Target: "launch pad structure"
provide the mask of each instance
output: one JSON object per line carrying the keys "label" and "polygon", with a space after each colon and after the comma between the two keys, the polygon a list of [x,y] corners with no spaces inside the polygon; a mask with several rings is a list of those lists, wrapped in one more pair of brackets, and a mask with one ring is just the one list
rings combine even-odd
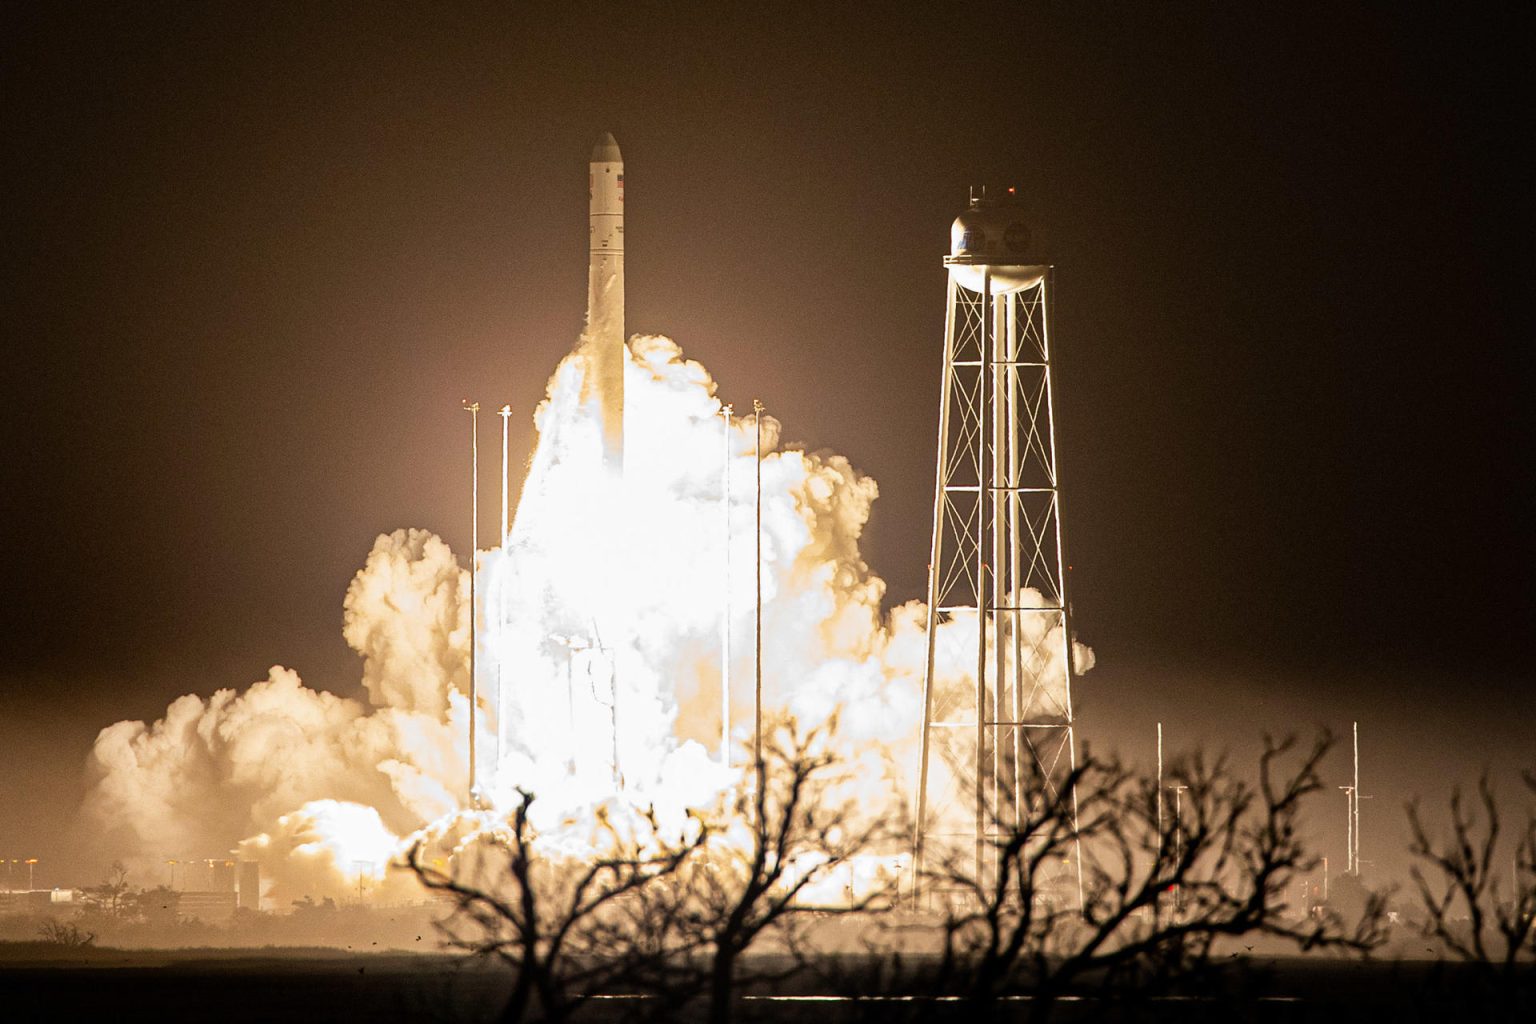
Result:
{"label": "launch pad structure", "polygon": [[[1053,267],[1032,254],[1030,233],[1012,194],[993,200],[974,188],[969,207],[954,223],[947,265],[948,286],[930,562],[919,776],[913,839],[914,899],[921,901],[925,856],[973,848],[977,881],[987,877],[987,846],[1046,796],[1067,799],[1076,832],[1076,794],[1059,790],[1076,766],[1071,687],[1073,655],[1053,406],[1050,336]],[[1082,899],[1081,850],[1074,844],[1077,901]]]}

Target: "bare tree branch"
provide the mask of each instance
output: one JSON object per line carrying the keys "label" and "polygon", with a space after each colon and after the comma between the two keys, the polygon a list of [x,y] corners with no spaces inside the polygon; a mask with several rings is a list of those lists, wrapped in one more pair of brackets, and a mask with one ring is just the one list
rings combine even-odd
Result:
{"label": "bare tree branch", "polygon": [[[514,987],[501,1018],[505,1021],[566,1021],[596,994],[623,987],[633,979],[654,976],[658,963],[675,955],[676,951],[645,940],[647,922],[624,912],[622,904],[674,874],[708,839],[702,823],[680,837],[668,837],[651,809],[640,810],[626,829],[617,828],[606,810],[597,811],[598,838],[594,857],[582,859],[543,850],[528,817],[534,795],[519,790],[519,799],[504,828],[474,838],[447,869],[428,862],[425,842],[415,844],[406,862],[426,887],[452,896],[456,913],[444,926],[450,943],[470,953],[498,957],[515,971]],[[536,1003],[539,1017],[530,1018]]]}
{"label": "bare tree branch", "polygon": [[[1449,836],[1434,837],[1424,822],[1417,800],[1406,805],[1412,836],[1411,851],[1419,861],[1410,871],[1424,916],[1423,931],[1459,959],[1474,966],[1477,979],[1495,1000],[1515,998],[1521,963],[1536,959],[1536,808],[1528,809],[1521,829],[1513,837],[1507,890],[1496,857],[1502,826],[1501,811],[1486,770],[1479,779],[1475,804],[1466,802],[1459,787],[1453,790],[1449,802]],[[1528,771],[1522,774],[1527,790],[1536,795],[1536,776]]]}
{"label": "bare tree branch", "polygon": [[[1158,829],[1156,784],[1113,763],[1088,760],[1053,785],[1033,762],[1014,769],[1026,773],[1033,801],[994,817],[980,877],[965,850],[953,853],[928,873],[929,888],[963,897],[945,912],[937,981],[979,1006],[1016,992],[1032,993],[1035,1020],[1049,1012],[1052,1001],[1091,975],[1098,985],[1145,987],[1151,981],[1183,978],[1209,967],[1214,944],[1219,938],[1264,934],[1307,948],[1326,947],[1365,952],[1381,942],[1382,899],[1373,897],[1361,922],[1351,930],[1336,919],[1294,916],[1284,902],[1287,890],[1317,863],[1299,841],[1298,820],[1305,800],[1322,789],[1317,769],[1331,743],[1325,735],[1288,771],[1282,765],[1296,747],[1292,740],[1266,741],[1256,787],[1234,777],[1224,758],[1210,764],[1196,756],[1174,771],[1182,792],[1183,814]],[[1083,905],[1078,910],[1072,857],[1082,857]]]}

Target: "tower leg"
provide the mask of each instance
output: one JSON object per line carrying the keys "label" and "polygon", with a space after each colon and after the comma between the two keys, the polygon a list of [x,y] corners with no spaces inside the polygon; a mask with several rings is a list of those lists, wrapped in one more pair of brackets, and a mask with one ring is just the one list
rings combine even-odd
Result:
{"label": "tower leg", "polygon": [[991,281],[989,272],[984,270],[981,312],[981,335],[980,367],[977,390],[977,435],[975,448],[977,495],[975,574],[977,606],[976,717],[977,747],[975,757],[975,877],[980,884],[984,878],[984,844],[986,832],[986,796],[988,788],[987,753],[987,731],[988,709],[986,680],[987,660],[987,620],[988,498],[995,488],[990,480],[986,439],[989,415],[988,367],[992,357]]}
{"label": "tower leg", "polygon": [[932,534],[928,571],[925,667],[923,681],[923,719],[921,728],[919,778],[913,840],[913,895],[915,905],[921,901],[928,806],[927,802],[933,706],[933,688],[936,651],[934,641],[939,621],[940,579],[938,572],[944,552],[944,532],[943,524],[949,448],[947,443],[950,427],[951,400],[954,372],[956,282],[951,276],[947,289],[945,348],[941,385]]}

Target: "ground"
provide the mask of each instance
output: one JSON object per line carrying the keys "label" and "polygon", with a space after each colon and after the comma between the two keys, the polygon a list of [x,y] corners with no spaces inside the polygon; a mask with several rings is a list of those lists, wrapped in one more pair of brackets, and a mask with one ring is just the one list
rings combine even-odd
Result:
{"label": "ground", "polygon": [[[306,1022],[385,1021],[466,1022],[490,1020],[511,984],[505,971],[444,954],[356,953],[314,949],[130,951],[106,950],[64,951],[39,943],[0,943],[0,990],[6,1022],[95,1020],[132,1021]],[[1052,1020],[1327,1022],[1364,1019],[1401,1021],[1490,1020],[1486,1013],[1472,1015],[1454,987],[1456,972],[1432,961],[1382,962],[1287,958],[1237,958],[1227,976],[1231,995],[1158,1000],[1113,1012],[1089,992],[1065,1004]],[[899,1007],[850,1001],[807,979],[791,979],[771,994],[751,996],[741,1005],[742,1020],[789,1022],[894,1020]],[[621,999],[598,1004],[584,1019],[598,1021],[619,1020],[633,1005]],[[999,1020],[1029,1021],[1028,1000],[1009,1004]],[[956,1007],[937,1018],[974,1021],[974,1013]]]}

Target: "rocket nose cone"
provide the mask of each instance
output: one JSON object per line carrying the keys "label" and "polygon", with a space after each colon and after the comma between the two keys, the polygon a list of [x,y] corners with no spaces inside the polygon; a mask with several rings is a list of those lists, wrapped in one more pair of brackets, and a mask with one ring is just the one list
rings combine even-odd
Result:
{"label": "rocket nose cone", "polygon": [[590,161],[594,163],[605,162],[622,162],[620,151],[616,141],[610,132],[604,132],[594,147]]}

